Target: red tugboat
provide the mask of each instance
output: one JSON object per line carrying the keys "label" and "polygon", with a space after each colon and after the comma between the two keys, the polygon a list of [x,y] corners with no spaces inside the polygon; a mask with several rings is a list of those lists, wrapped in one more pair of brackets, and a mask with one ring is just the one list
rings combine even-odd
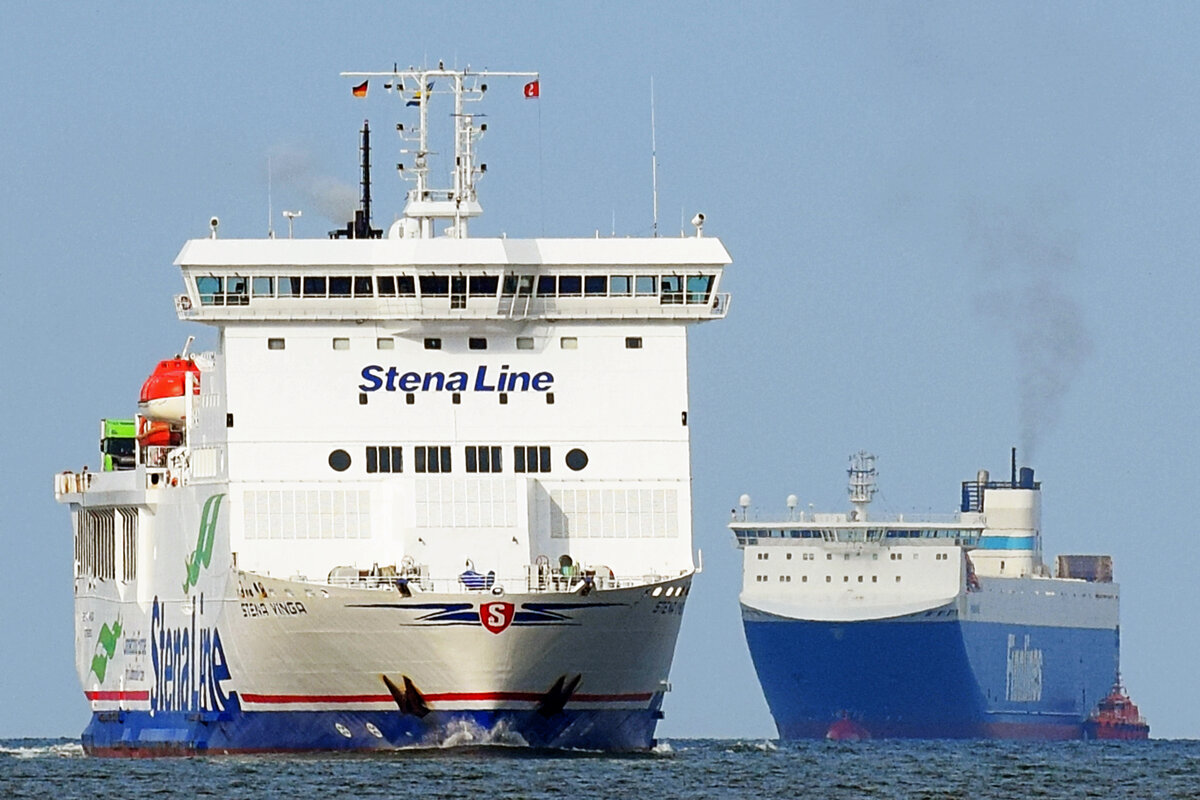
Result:
{"label": "red tugboat", "polygon": [[1109,694],[1102,700],[1084,723],[1084,738],[1091,740],[1145,740],[1149,738],[1149,725],[1141,716],[1139,710],[1126,693],[1119,676]]}

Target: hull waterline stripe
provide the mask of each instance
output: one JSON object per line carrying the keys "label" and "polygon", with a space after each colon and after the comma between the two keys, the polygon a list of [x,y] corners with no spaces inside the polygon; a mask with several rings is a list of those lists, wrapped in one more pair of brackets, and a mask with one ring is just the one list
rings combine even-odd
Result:
{"label": "hull waterline stripe", "polygon": [[149,699],[149,690],[132,690],[128,691],[112,690],[103,690],[101,691],[85,691],[86,698],[90,701],[145,701]]}

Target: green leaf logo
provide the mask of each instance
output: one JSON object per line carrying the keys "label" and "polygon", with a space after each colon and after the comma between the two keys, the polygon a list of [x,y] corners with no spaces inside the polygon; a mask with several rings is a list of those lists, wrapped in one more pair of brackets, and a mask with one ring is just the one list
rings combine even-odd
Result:
{"label": "green leaf logo", "polygon": [[221,499],[226,495],[219,494],[209,497],[203,508],[199,528],[197,547],[185,561],[186,574],[183,589],[185,594],[189,592],[191,588],[197,585],[201,569],[210,566]]}

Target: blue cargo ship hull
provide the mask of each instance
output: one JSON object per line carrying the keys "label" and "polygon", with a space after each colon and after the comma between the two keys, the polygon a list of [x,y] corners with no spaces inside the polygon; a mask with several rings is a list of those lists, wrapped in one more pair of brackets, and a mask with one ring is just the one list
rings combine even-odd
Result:
{"label": "blue cargo ship hull", "polygon": [[1068,739],[1082,738],[1082,724],[1095,704],[1108,693],[1118,672],[1119,634],[1117,628],[1080,628],[958,620],[948,608],[942,616],[923,614],[884,620],[848,621],[809,621],[771,615],[742,605],[745,633],[757,674],[782,739],[825,738],[833,722],[846,717],[874,737]]}

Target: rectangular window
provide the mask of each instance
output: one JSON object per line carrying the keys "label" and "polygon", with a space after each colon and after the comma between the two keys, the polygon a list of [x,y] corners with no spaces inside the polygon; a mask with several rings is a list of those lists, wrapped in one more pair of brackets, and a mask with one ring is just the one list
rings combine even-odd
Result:
{"label": "rectangular window", "polygon": [[490,472],[495,473],[502,471],[501,450],[500,446],[491,446],[479,445],[479,446],[465,446],[466,468],[467,473],[486,473]]}
{"label": "rectangular window", "polygon": [[449,296],[449,277],[442,275],[424,275],[419,277],[420,292],[423,297],[436,296]]}
{"label": "rectangular window", "polygon": [[584,293],[588,296],[604,296],[607,292],[607,276],[586,276],[584,280]]}
{"label": "rectangular window", "polygon": [[654,276],[636,276],[635,281],[635,294],[641,296],[657,295],[657,278]]}
{"label": "rectangular window", "polygon": [[713,276],[709,275],[693,275],[687,277],[687,303],[703,304],[708,301],[713,280]]}
{"label": "rectangular window", "polygon": [[348,351],[350,347],[349,339],[344,337],[334,337],[332,341],[333,349],[339,351]]}
{"label": "rectangular window", "polygon": [[450,290],[451,308],[466,308],[467,276],[458,275],[450,277]]}
{"label": "rectangular window", "polygon": [[642,337],[626,337],[625,342],[626,349],[642,349]]}
{"label": "rectangular window", "polygon": [[679,304],[683,303],[682,277],[678,276],[662,276],[661,281],[661,303],[666,304]]}
{"label": "rectangular window", "polygon": [[571,349],[573,350],[578,348],[577,337],[561,337],[560,342],[561,349]]}
{"label": "rectangular window", "polygon": [[251,290],[252,296],[274,297],[274,277],[254,277],[251,281]]}
{"label": "rectangular window", "polygon": [[519,350],[534,350],[534,341],[532,337],[516,337],[516,348]]}
{"label": "rectangular window", "polygon": [[333,276],[329,278],[329,297],[351,297],[351,286],[352,280],[350,276]]}
{"label": "rectangular window", "polygon": [[366,473],[401,473],[403,461],[402,456],[402,447],[398,446],[379,445],[366,447]]}
{"label": "rectangular window", "polygon": [[396,296],[396,282],[394,276],[379,276],[376,278],[378,294],[381,297],[392,297]]}
{"label": "rectangular window", "polygon": [[218,277],[210,276],[201,276],[196,279],[197,290],[200,296],[201,305],[222,305],[224,301],[223,294],[223,279]]}
{"label": "rectangular window", "polygon": [[326,297],[328,293],[327,277],[323,276],[305,276],[303,279],[303,296],[307,298],[310,297]]}
{"label": "rectangular window", "polygon": [[469,349],[474,350],[486,350],[488,345],[487,339],[483,337],[470,337],[468,341]]}
{"label": "rectangular window", "polygon": [[277,281],[278,297],[300,297],[301,280],[298,276],[280,276]]}
{"label": "rectangular window", "polygon": [[244,277],[234,276],[226,279],[226,305],[247,305],[249,301],[248,286],[248,280]]}
{"label": "rectangular window", "polygon": [[550,275],[543,275],[538,277],[537,284],[537,295],[540,297],[555,297],[557,281],[556,276]]}
{"label": "rectangular window", "polygon": [[469,294],[472,296],[489,297],[493,297],[497,294],[499,282],[498,276],[470,276],[469,281]]}
{"label": "rectangular window", "polygon": [[353,291],[355,297],[370,297],[374,295],[373,291],[372,278],[369,276],[355,276],[353,280]]}
{"label": "rectangular window", "polygon": [[428,350],[440,350],[442,346],[442,342],[440,338],[436,337],[429,337],[424,339],[424,348]]}
{"label": "rectangular window", "polygon": [[269,350],[285,350],[285,338],[268,338],[267,345]]}
{"label": "rectangular window", "polygon": [[547,473],[551,471],[550,446],[531,446],[514,446],[514,471],[520,473]]}
{"label": "rectangular window", "polygon": [[518,276],[511,274],[507,274],[503,276],[502,289],[502,296],[509,297],[515,295],[518,284]]}
{"label": "rectangular window", "polygon": [[415,297],[416,291],[416,285],[413,277],[406,275],[396,276],[395,282],[397,295],[403,297]]}
{"label": "rectangular window", "polygon": [[415,451],[415,471],[419,473],[451,473],[451,455],[449,446],[416,446]]}
{"label": "rectangular window", "polygon": [[558,292],[559,296],[580,296],[582,292],[582,277],[578,275],[565,275],[559,277]]}
{"label": "rectangular window", "polygon": [[394,339],[390,337],[381,337],[377,339],[377,350],[390,350],[394,349],[395,345]]}
{"label": "rectangular window", "polygon": [[627,296],[631,294],[631,280],[630,276],[611,276],[609,280],[609,292],[610,296]]}

